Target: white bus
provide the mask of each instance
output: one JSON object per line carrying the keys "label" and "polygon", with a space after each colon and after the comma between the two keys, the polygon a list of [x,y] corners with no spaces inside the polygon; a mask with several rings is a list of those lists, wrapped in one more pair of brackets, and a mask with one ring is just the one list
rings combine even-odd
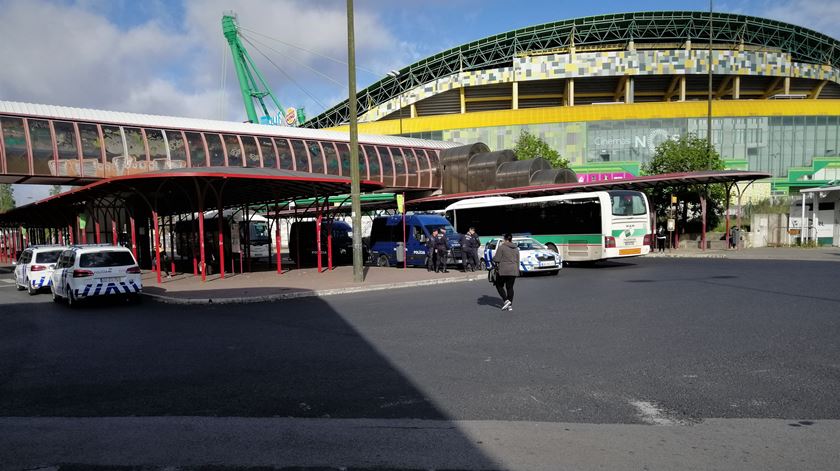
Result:
{"label": "white bus", "polygon": [[642,192],[622,190],[618,191],[603,191],[528,198],[493,197],[462,200],[446,207],[446,216],[453,224],[458,233],[463,233],[473,226],[484,241],[501,236],[505,233],[527,234],[556,252],[561,252],[565,261],[594,261],[614,258],[644,255],[650,253],[651,231],[650,209],[646,195]]}

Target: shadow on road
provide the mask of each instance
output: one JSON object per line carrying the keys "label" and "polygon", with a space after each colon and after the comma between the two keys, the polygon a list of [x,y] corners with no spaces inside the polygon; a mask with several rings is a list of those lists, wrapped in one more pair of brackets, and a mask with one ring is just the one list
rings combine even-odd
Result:
{"label": "shadow on road", "polygon": [[[317,297],[272,304],[212,306],[173,306],[146,300],[140,307],[105,301],[74,309],[48,301],[48,294],[32,301],[27,294],[8,291],[0,295],[0,417],[137,417],[168,416],[415,419],[442,420],[451,419],[327,303]],[[456,433],[459,438],[453,443],[451,434],[447,435],[446,448],[456,447],[480,468],[496,467],[466,436]]]}

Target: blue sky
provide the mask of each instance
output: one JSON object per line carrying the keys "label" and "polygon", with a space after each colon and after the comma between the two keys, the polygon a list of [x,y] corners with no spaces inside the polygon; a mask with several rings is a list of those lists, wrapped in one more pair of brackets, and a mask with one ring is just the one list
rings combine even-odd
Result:
{"label": "blue sky", "polygon": [[[0,0],[0,24],[3,32],[0,50],[5,65],[0,70],[0,100],[18,101],[135,112],[234,120],[244,119],[244,110],[230,62],[230,53],[221,32],[220,19],[224,10],[235,10],[251,38],[260,42],[251,53],[284,106],[303,106],[311,117],[347,97],[346,67],[325,57],[346,60],[345,0]],[[581,16],[630,11],[671,10],[708,10],[708,1],[561,1],[525,0],[517,2],[497,0],[356,0],[357,80],[360,89],[384,76],[387,72],[459,44],[522,27]],[[716,0],[714,10],[774,18],[803,26],[840,38],[840,0]],[[16,188],[19,201],[44,194],[38,188]],[[260,50],[282,69],[282,73],[260,54]]]}

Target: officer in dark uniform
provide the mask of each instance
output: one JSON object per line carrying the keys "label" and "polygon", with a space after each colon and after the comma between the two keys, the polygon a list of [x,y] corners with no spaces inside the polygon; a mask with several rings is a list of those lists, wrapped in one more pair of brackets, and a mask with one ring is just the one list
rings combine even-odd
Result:
{"label": "officer in dark uniform", "polygon": [[468,232],[460,236],[460,241],[462,252],[462,262],[464,271],[475,271],[475,269],[478,265],[477,250],[480,245],[477,235],[475,232],[474,228],[470,227]]}
{"label": "officer in dark uniform", "polygon": [[431,236],[426,242],[426,263],[427,271],[431,272],[431,271],[436,269],[435,243],[438,233],[436,229],[431,232]]}
{"label": "officer in dark uniform", "polygon": [[445,273],[448,272],[446,261],[447,261],[447,257],[450,246],[446,234],[445,228],[441,228],[434,239],[435,259],[435,271],[437,272],[441,271]]}

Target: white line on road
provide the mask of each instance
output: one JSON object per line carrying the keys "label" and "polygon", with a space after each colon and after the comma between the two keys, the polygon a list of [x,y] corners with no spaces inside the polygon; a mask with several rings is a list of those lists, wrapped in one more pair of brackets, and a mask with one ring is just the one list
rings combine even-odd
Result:
{"label": "white line on road", "polygon": [[665,411],[661,409],[654,403],[646,401],[630,401],[630,404],[637,409],[638,415],[643,422],[654,425],[662,425],[666,426],[679,425],[680,422],[667,416]]}

